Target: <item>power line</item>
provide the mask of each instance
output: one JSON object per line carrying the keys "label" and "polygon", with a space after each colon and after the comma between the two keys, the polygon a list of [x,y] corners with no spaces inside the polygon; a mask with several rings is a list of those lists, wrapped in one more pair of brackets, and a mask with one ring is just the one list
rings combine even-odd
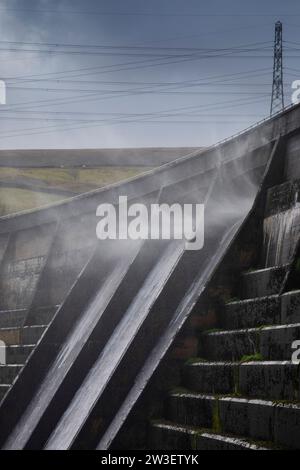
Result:
{"label": "power line", "polygon": [[[12,107],[21,106],[23,105],[23,107],[29,104],[34,104],[34,107],[40,107],[50,103],[51,104],[56,106],[62,104],[70,104],[76,102],[84,101],[86,102],[92,100],[97,100],[97,101],[105,99],[110,99],[114,97],[120,97],[133,96],[136,94],[140,94],[140,92],[144,90],[148,90],[149,87],[137,87],[139,88],[132,89],[128,92],[122,92],[119,94],[116,93],[109,96],[98,97],[99,93],[94,93],[86,94],[84,98],[80,100],[77,96],[66,98],[56,99],[56,101],[50,100],[49,99],[45,100],[31,101],[23,103],[12,105]],[[222,77],[228,76],[227,77],[234,75],[237,76],[246,72],[239,72],[234,74],[226,74]],[[212,77],[206,77],[206,80],[214,78]],[[188,84],[188,81],[184,82]],[[214,76],[215,78],[218,76]]]}
{"label": "power line", "polygon": [[[159,84],[163,82],[139,82],[117,81],[81,80],[71,80],[66,77],[58,78],[31,78],[27,76],[19,76],[17,77],[3,77],[4,80],[9,84],[14,81],[18,83],[21,82],[53,81],[61,83],[91,83],[122,84],[146,85]],[[187,83],[201,82],[206,80],[225,79],[237,77],[242,78],[244,75],[246,79],[247,78],[253,75],[260,74],[260,72],[269,72],[269,67],[232,73],[213,75],[192,80],[187,80],[180,82],[170,82],[170,84]],[[48,75],[47,73],[37,75],[38,77]],[[60,74],[68,72],[52,72]],[[80,69],[76,69],[76,71],[82,71],[81,67]]]}
{"label": "power line", "polygon": [[112,45],[90,44],[92,45],[85,44],[55,43],[32,42],[0,40],[0,44],[26,45],[61,48],[59,47],[86,49],[103,49],[114,50],[118,49],[123,50],[145,50],[149,51],[156,50],[180,51],[205,52],[215,52],[237,50],[247,50],[247,48],[253,48],[254,46],[271,45],[271,41],[256,42],[251,44],[235,46],[231,46],[226,48],[211,48],[189,47],[181,47],[175,46],[171,47],[161,46],[154,46],[132,45]]}
{"label": "power line", "polygon": [[[94,67],[86,67],[68,70],[63,71],[49,72],[47,73],[13,77],[7,77],[7,80],[13,80],[26,79],[44,76],[47,76],[71,74],[79,72],[87,72],[71,76],[72,78],[76,78],[82,76],[92,75],[96,74],[107,73],[118,71],[142,69],[153,66],[160,65],[160,64],[165,65],[165,64],[160,62],[157,64],[155,63],[155,59],[149,59],[141,61],[133,62],[129,62],[118,64],[107,65]],[[112,68],[116,67],[120,67],[130,65],[137,65],[140,64],[140,67],[125,67],[117,69],[117,70]],[[151,64],[152,61],[155,64]],[[101,70],[105,68],[107,70]],[[146,62],[146,66],[144,65]]]}
{"label": "power line", "polygon": [[[59,112],[55,111],[31,111],[33,110],[16,111],[12,110],[4,111],[4,114],[8,113],[27,114],[32,114],[39,115],[36,119],[41,119],[40,116],[41,115],[47,114],[56,116],[67,115],[76,115],[76,117],[81,115],[86,116],[94,115],[92,116],[101,116],[105,115],[122,117],[127,116],[133,117],[156,116],[164,117],[177,116],[181,116],[183,115],[182,111],[188,111],[193,109],[193,111],[184,114],[189,115],[199,115],[198,110],[201,109],[204,111],[207,109],[210,111],[216,109],[223,109],[223,105],[227,103],[226,109],[238,106],[244,105],[251,104],[260,100],[251,100],[247,99],[243,99],[231,100],[223,102],[210,105],[200,105],[176,108],[172,108],[167,110],[148,113],[138,113],[96,112],[92,113],[88,112],[68,111],[63,111]],[[65,120],[73,120],[68,117],[62,119]],[[210,114],[206,113],[205,116],[213,116]]]}
{"label": "power line", "polygon": [[[72,118],[68,117],[62,118],[56,117],[56,118],[24,116],[25,117],[15,116],[4,116],[0,115],[0,119],[14,120],[19,121],[30,120],[35,121],[52,122],[50,121],[59,122],[66,122],[95,123],[107,121],[103,119],[84,119]],[[179,117],[192,117],[196,116],[205,117],[205,119],[219,117],[227,118],[230,117],[245,117],[245,112],[244,114],[238,113],[215,114],[191,113],[177,113],[173,114],[172,113],[159,116],[160,118]],[[103,116],[119,115],[119,117],[139,117],[146,115],[142,113],[102,113]],[[262,113],[258,114],[252,113],[247,113],[247,117],[257,117],[262,116]]]}
{"label": "power line", "polygon": [[[239,119],[235,121],[221,120],[217,121],[215,120],[210,122],[205,119],[203,120],[193,120],[189,121],[175,120],[177,121],[171,120],[158,121],[156,120],[138,120],[119,120],[113,123],[108,123],[104,121],[102,124],[106,125],[121,124],[143,124],[147,123],[156,124],[190,124],[188,125],[201,123],[204,124],[226,124],[239,123],[243,122],[245,123],[249,123],[250,119],[242,121]],[[37,132],[32,132],[23,134],[1,135],[1,139],[12,137],[29,136],[43,134],[48,134],[54,132],[61,132],[93,128],[101,126],[101,124],[94,124],[96,125],[81,126],[62,128],[56,128],[53,132],[53,130]]]}
{"label": "power line", "polygon": [[184,11],[180,12],[174,12],[173,10],[161,12],[133,11],[101,11],[97,10],[93,11],[85,10],[64,10],[59,8],[55,10],[47,9],[32,9],[1,7],[0,11],[23,12],[34,13],[38,14],[43,13],[74,15],[111,16],[135,16],[158,17],[222,17],[293,17],[300,16],[300,14],[290,14],[278,13],[270,14],[262,13],[258,14],[250,13],[227,13],[227,14],[191,12]]}
{"label": "power line", "polygon": [[[132,120],[111,120],[107,123],[100,124],[94,125],[69,127],[57,128],[57,126],[49,126],[48,129],[50,130],[45,130],[45,127],[42,128],[43,129],[42,131],[38,132],[34,132],[22,134],[15,134],[11,136],[10,136],[5,135],[0,137],[5,138],[12,137],[29,136],[39,134],[46,134],[54,132],[61,132],[73,130],[77,130],[100,126],[110,124],[108,125],[117,124],[131,123],[139,122],[137,123],[143,122],[147,122],[143,119],[139,119],[138,121]],[[33,128],[32,130],[36,130],[41,129],[41,128]],[[17,129],[15,132],[19,132]],[[265,96],[268,97],[268,95]]]}
{"label": "power line", "polygon": [[[132,124],[146,123],[153,124],[188,124],[205,123],[197,118],[204,116],[200,111],[217,109],[221,104],[217,103],[210,105],[200,105],[190,112],[169,113],[165,112],[143,113],[85,113],[89,116],[94,115],[105,117],[105,119],[79,119],[84,113],[73,112],[74,118],[63,118],[62,114],[73,113],[66,111],[44,111],[28,110],[28,105],[37,108],[50,104],[52,106],[122,97],[159,94],[172,95],[200,95],[213,93],[215,95],[240,95],[244,97],[235,103],[231,100],[226,108],[242,105],[246,106],[265,99],[268,95],[261,91],[231,91],[229,87],[265,87],[268,83],[229,83],[244,78],[255,78],[255,72],[269,70],[268,68],[248,72],[238,72],[234,74],[225,74],[225,78],[222,82],[220,76],[215,76],[218,81],[207,83],[208,77],[196,80],[191,80],[179,82],[117,82],[94,80],[74,80],[74,78],[126,70],[141,70],[151,67],[157,67],[201,59],[218,58],[249,59],[254,58],[272,58],[264,53],[269,50],[269,41],[240,46],[224,48],[169,47],[132,46],[71,44],[10,41],[0,41],[0,45],[10,44],[23,47],[16,47],[0,48],[0,52],[55,54],[121,56],[129,55],[146,58],[147,60],[132,61],[121,64],[104,65],[96,67],[88,67],[67,71],[55,72],[8,78],[15,86],[9,86],[13,90],[33,91],[78,94],[73,96],[60,99],[55,101],[47,99],[15,104],[6,109],[1,109],[0,118],[12,120],[27,120],[54,121],[60,123],[68,121],[66,125],[60,127],[52,126],[37,128],[24,129],[25,134],[20,134],[20,129],[0,131],[2,138],[8,138],[7,132],[13,133],[12,137],[16,137],[91,128],[99,125]],[[116,86],[131,86],[136,88],[130,89],[89,89],[77,88],[65,89],[61,88],[39,87],[34,88],[18,86],[22,82],[35,82],[55,81],[60,84],[71,83],[83,86],[83,83]],[[187,88],[218,86],[219,82],[228,89],[214,92],[202,90],[191,91]],[[29,116],[30,113],[58,115],[61,117],[45,117]],[[222,114],[205,114],[205,122],[211,124],[207,119],[211,117],[222,117]],[[5,116],[5,113],[27,114],[23,116]],[[226,117],[242,117],[242,114],[230,114],[226,113]],[[232,123],[237,121],[213,121],[217,123]],[[194,117],[193,120],[179,120],[183,117]],[[85,125],[73,127],[76,122]],[[254,94],[258,99],[250,101]],[[247,113],[248,118],[256,115]],[[298,50],[287,46],[288,50]],[[250,55],[255,51],[257,55]],[[113,115],[113,119],[106,118]],[[258,77],[266,74],[257,74]]]}
{"label": "power line", "polygon": [[[261,100],[261,98],[254,100],[251,98],[240,98],[233,100],[232,99],[214,103],[180,107],[172,108],[167,110],[149,113],[145,113],[148,115],[155,115],[163,113],[167,113],[177,111],[183,111],[195,109],[196,113],[198,109],[206,109],[210,110],[219,109],[223,109],[223,106],[226,105],[226,109],[238,106],[251,104]],[[48,111],[24,110],[13,110],[2,110],[2,113],[8,113],[6,112],[15,113],[45,114],[56,115],[69,114],[82,115],[101,115],[104,113],[98,112],[93,112],[71,111]],[[112,115],[116,114],[118,115],[124,113],[111,113]],[[265,96],[268,97],[267,93]]]}
{"label": "power line", "polygon": [[[111,89],[107,90],[95,89],[68,89],[33,87],[23,87],[13,86],[9,88],[13,90],[34,91],[59,92],[65,93],[69,93],[78,92],[81,96],[85,93],[98,93],[106,95],[107,94],[114,94],[129,93],[133,90],[129,89],[120,89],[115,90]],[[179,94],[177,95],[186,94],[196,95],[199,94],[207,94],[211,93],[216,94],[255,94],[260,92],[254,91],[250,91],[246,92],[242,91],[233,91],[227,90],[225,93],[224,90],[220,91],[188,91],[166,90],[146,90],[137,91],[136,94]],[[265,86],[269,86],[269,83],[263,84],[232,84],[228,83],[223,86],[235,86],[233,87],[242,86],[240,87],[246,86],[247,87],[256,86],[260,87]],[[207,84],[189,85],[186,86],[182,85],[178,88],[204,87],[211,87],[216,86],[218,87],[219,83],[213,84],[205,83]]]}
{"label": "power line", "polygon": [[[68,73],[68,74],[82,70],[89,70],[89,72],[81,73],[72,76],[72,78],[76,78],[89,75],[94,75],[103,74],[122,71],[137,70],[143,70],[147,68],[164,66],[166,65],[175,64],[193,61],[201,59],[198,55],[192,57],[184,58],[180,60],[173,61],[171,60],[164,62],[160,61],[163,59],[147,59],[142,61],[134,62],[128,62],[121,64],[117,64],[95,67],[91,67],[80,69],[76,69],[71,71],[57,72],[50,72],[46,74],[38,74],[27,76],[27,78],[39,76],[63,74]],[[136,65],[134,66],[126,67],[127,65]],[[126,65],[123,68],[122,65]],[[118,66],[120,68],[114,68]],[[225,56],[228,57],[228,54]],[[90,71],[93,70],[93,72]]]}
{"label": "power line", "polygon": [[[153,91],[140,90],[142,91],[118,92],[114,94],[109,94],[102,97],[103,93],[95,92],[90,93],[83,95],[83,99],[77,96],[78,95],[67,98],[55,99],[56,100],[51,99],[25,102],[13,105],[9,105],[11,110],[15,107],[18,109],[23,109],[29,104],[33,104],[34,108],[42,107],[48,104],[51,104],[51,106],[55,106],[65,104],[70,104],[82,102],[97,101],[128,96],[141,95],[154,94]],[[226,94],[235,95],[242,95],[246,96],[253,95],[264,94],[264,92],[232,92]],[[174,92],[168,92],[160,91],[159,94],[174,94]],[[222,92],[213,92],[210,94],[217,95],[215,94],[222,95],[226,93]],[[196,93],[199,95],[201,94],[208,95],[206,91]],[[177,95],[184,95],[188,93],[182,92],[177,92]],[[99,98],[99,94],[101,95]]]}
{"label": "power line", "polygon": [[[145,58],[149,57],[165,59],[180,58],[197,57],[206,59],[209,58],[215,58],[227,56],[237,57],[241,58],[258,57],[266,58],[262,55],[252,56],[247,55],[243,56],[239,54],[243,53],[267,51],[267,49],[271,50],[271,46],[266,46],[266,47],[247,49],[218,49],[210,51],[200,50],[196,52],[196,50],[190,53],[172,54],[162,54],[146,52],[148,53],[132,52],[116,52],[88,51],[60,50],[54,49],[50,50],[42,49],[8,48],[0,48],[0,52],[5,53],[9,52],[42,54],[57,55],[82,55],[89,56],[87,55],[106,56],[110,57],[117,56],[122,56],[141,57]],[[233,55],[234,53],[238,56]]]}
{"label": "power line", "polygon": [[[40,91],[55,93],[69,93],[78,92],[81,97],[84,93],[88,93],[92,92],[95,93],[110,94],[117,93],[130,92],[130,89],[126,90],[122,89],[117,90],[95,89],[65,88],[35,87],[30,87],[10,86],[8,90],[18,90],[34,92],[42,92]],[[208,94],[213,93],[216,91],[171,91],[157,90],[153,89],[155,90],[144,91],[140,93],[145,94],[201,94],[206,93]],[[245,87],[249,88],[253,87],[260,88],[265,87],[269,87],[271,83],[258,83],[254,84],[248,83],[224,83],[222,87],[241,87],[241,88]],[[186,88],[207,87],[211,88],[215,87],[219,88],[220,81],[219,83],[207,83],[199,84],[181,85],[180,88]],[[216,93],[221,94],[232,94],[236,93],[240,94],[245,94],[245,92],[231,92],[230,90],[224,91]],[[257,93],[254,91],[249,91],[247,94]],[[167,84],[165,85],[155,85],[158,86],[171,86]]]}

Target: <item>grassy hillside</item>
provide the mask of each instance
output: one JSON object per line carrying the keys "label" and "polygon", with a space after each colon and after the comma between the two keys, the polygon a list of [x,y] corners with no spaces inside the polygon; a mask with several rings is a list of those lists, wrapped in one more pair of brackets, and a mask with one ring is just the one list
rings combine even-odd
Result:
{"label": "grassy hillside", "polygon": [[110,166],[132,167],[136,166],[151,167],[156,167],[200,149],[187,147],[179,147],[175,148],[161,147],[157,148],[153,147],[151,148],[143,148],[77,149],[36,149],[0,150],[0,166],[4,167],[23,168],[79,168],[83,167],[96,168],[106,166]]}
{"label": "grassy hillside", "polygon": [[89,168],[76,168],[72,169],[52,168],[29,168],[23,169],[4,167],[0,167],[0,215],[4,215],[22,210],[30,209],[43,206],[72,196],[78,194],[102,187],[108,184],[130,178],[148,170],[144,167],[113,167],[105,166],[93,169]]}
{"label": "grassy hillside", "polygon": [[201,149],[184,147],[180,148],[152,148],[98,149],[50,149],[0,150],[0,216],[18,211],[40,207],[69,197],[105,186],[109,184],[127,179],[197,150]]}
{"label": "grassy hillside", "polygon": [[106,166],[93,169],[77,168],[71,169],[49,168],[42,168],[20,169],[4,167],[0,168],[0,180],[5,180],[11,182],[17,178],[22,178],[33,183],[47,187],[55,187],[76,192],[81,192],[87,189],[94,188],[98,188],[107,184],[129,178],[147,170],[145,167],[110,167]]}
{"label": "grassy hillside", "polygon": [[62,199],[61,196],[50,194],[43,193],[27,190],[15,188],[0,188],[0,214],[3,215],[43,206],[48,204],[56,202]]}

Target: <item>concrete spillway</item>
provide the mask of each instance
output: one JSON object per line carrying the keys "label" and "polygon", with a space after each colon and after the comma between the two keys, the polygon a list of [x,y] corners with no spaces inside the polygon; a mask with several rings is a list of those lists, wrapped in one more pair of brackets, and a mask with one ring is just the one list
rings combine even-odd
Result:
{"label": "concrete spillway", "polygon": [[[41,338],[28,357],[26,364],[0,405],[0,443],[4,449],[30,449],[109,448],[134,417],[135,407],[144,396],[195,306],[204,295],[209,282],[260,200],[261,194],[280,173],[282,144],[291,136],[298,132],[300,120],[300,107],[295,107],[236,138],[203,152],[197,152],[130,181],[87,194],[45,209],[0,220],[1,258],[0,286],[2,311],[24,310],[22,335],[34,335],[39,318],[47,313]],[[96,208],[102,201],[117,204],[119,195],[127,195],[130,201],[144,202],[147,206],[153,202],[202,202],[205,206],[205,241],[203,250],[188,251],[184,242],[151,240],[141,241],[96,241]],[[291,222],[297,218],[296,211],[278,223],[272,219],[264,221],[266,267],[271,256],[290,258],[297,245],[290,245],[288,254],[273,253]],[[20,347],[29,345],[22,336]]]}

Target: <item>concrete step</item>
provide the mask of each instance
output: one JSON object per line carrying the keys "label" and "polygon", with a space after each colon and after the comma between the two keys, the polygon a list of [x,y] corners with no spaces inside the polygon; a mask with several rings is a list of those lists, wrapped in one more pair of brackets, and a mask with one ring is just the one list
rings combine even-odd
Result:
{"label": "concrete step", "polygon": [[248,397],[269,399],[276,400],[300,400],[300,374],[299,365],[294,364],[290,361],[257,361],[241,363],[225,362],[205,362],[195,359],[194,361],[186,364],[183,370],[183,384],[186,388],[197,392],[213,394],[230,394],[237,393]]}
{"label": "concrete step", "polygon": [[269,450],[274,448],[271,443],[256,443],[248,439],[215,433],[210,430],[206,430],[193,427],[183,426],[170,422],[156,422],[152,424],[150,432],[150,448],[154,450],[212,450]]}
{"label": "concrete step", "polygon": [[10,388],[10,384],[0,384],[0,403],[1,401],[9,389]]}
{"label": "concrete step", "polygon": [[287,272],[288,264],[283,266],[266,268],[257,270],[249,271],[242,274],[242,299],[248,299],[269,296],[269,295],[278,294],[286,273]]}
{"label": "concrete step", "polygon": [[234,330],[226,330],[207,332],[202,334],[199,342],[200,346],[200,352],[199,356],[214,361],[240,361],[245,356],[251,356],[259,354],[263,360],[279,361],[284,360],[290,360],[293,352],[292,345],[293,341],[300,340],[300,324],[293,324],[265,327]]}
{"label": "concrete step", "polygon": [[216,432],[222,434],[232,433],[238,436],[245,436],[250,439],[267,441],[276,443],[274,445],[283,446],[292,449],[300,449],[300,408],[299,404],[275,402],[258,399],[248,399],[236,397],[222,397],[214,395],[205,395],[193,393],[186,391],[175,392],[170,395],[167,411],[167,419],[182,425],[210,428]]}
{"label": "concrete step", "polygon": [[295,291],[287,292],[281,296],[275,295],[231,302],[227,303],[225,307],[225,312],[221,319],[222,326],[227,329],[235,329],[256,327],[258,326],[275,324],[285,324],[300,323],[300,290]]}
{"label": "concrete step", "polygon": [[225,307],[225,314],[222,320],[224,327],[229,328],[244,328],[272,324],[290,324],[300,322],[300,289],[283,294],[282,296],[275,295],[232,302],[227,303]]}
{"label": "concrete step", "polygon": [[281,324],[289,324],[296,323],[300,322],[300,290],[296,290],[285,293],[281,296]]}
{"label": "concrete step", "polygon": [[15,378],[16,378],[23,366],[24,365],[0,365],[0,383],[1,385],[8,384],[12,384]]}
{"label": "concrete step", "polygon": [[25,364],[26,361],[28,357],[32,351],[34,349],[35,345],[10,345],[5,347],[1,346],[0,347],[0,356],[1,358],[5,357],[5,363],[9,365],[12,364]]}
{"label": "concrete step", "polygon": [[[10,310],[0,311],[0,328],[5,328],[22,327],[26,318],[27,313],[27,309],[18,309],[16,310]],[[45,325],[49,323],[53,317],[59,306],[44,306],[46,307],[41,307],[35,310],[32,315],[32,319],[34,319],[35,325]]]}
{"label": "concrete step", "polygon": [[249,328],[264,325],[277,324],[281,324],[281,298],[277,295],[272,295],[274,296],[263,297],[237,301],[227,303],[225,306],[225,312],[221,322],[222,327],[229,329]]}
{"label": "concrete step", "polygon": [[0,341],[3,341],[7,345],[36,344],[45,330],[47,325],[35,325],[37,326],[23,327],[0,328]]}
{"label": "concrete step", "polygon": [[195,358],[192,362],[187,362],[184,367],[182,373],[182,383],[185,388],[198,392],[205,393],[228,394],[234,392],[236,381],[235,375],[238,371],[238,363],[226,362],[205,362],[200,359]]}

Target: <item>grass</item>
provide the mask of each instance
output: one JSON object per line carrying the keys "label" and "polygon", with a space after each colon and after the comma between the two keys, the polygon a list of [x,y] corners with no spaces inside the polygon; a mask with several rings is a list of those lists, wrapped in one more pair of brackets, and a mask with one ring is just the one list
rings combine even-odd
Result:
{"label": "grass", "polygon": [[234,297],[230,297],[226,302],[226,304],[230,303],[242,301],[241,300],[239,297],[233,296]]}
{"label": "grass", "polygon": [[204,330],[203,333],[206,334],[214,333],[219,332],[223,330],[220,328],[210,328],[212,329]]}
{"label": "grass", "polygon": [[0,188],[0,216],[6,215],[12,213],[43,206],[52,203],[56,202],[62,199],[62,197],[57,195],[51,194],[41,193],[23,189],[13,188]]}
{"label": "grass", "polygon": [[259,361],[263,361],[263,358],[261,354],[259,353],[255,353],[257,354],[249,355],[245,355],[241,357],[240,363],[251,362]]}
{"label": "grass", "polygon": [[[0,216],[24,210],[37,208],[67,198],[59,194],[55,194],[55,189],[59,190],[64,189],[78,194],[85,192],[127,179],[147,171],[149,168],[141,167],[107,167],[89,168],[20,168],[16,168],[0,167],[0,180],[9,182],[11,184],[15,182],[15,187],[4,187],[0,188]],[[18,179],[20,178],[37,189],[37,191],[18,187]],[[38,192],[38,186],[51,188],[54,193],[50,194],[43,192]]]}
{"label": "grass", "polygon": [[6,167],[0,168],[0,179],[11,181],[17,178],[23,178],[37,181],[37,183],[41,181],[50,186],[62,186],[66,189],[73,189],[81,185],[96,187],[100,187],[112,183],[130,178],[148,170],[146,167],[108,167],[106,166],[93,169],[89,168],[67,168],[63,169],[59,168],[31,168],[27,169],[9,168]]}

